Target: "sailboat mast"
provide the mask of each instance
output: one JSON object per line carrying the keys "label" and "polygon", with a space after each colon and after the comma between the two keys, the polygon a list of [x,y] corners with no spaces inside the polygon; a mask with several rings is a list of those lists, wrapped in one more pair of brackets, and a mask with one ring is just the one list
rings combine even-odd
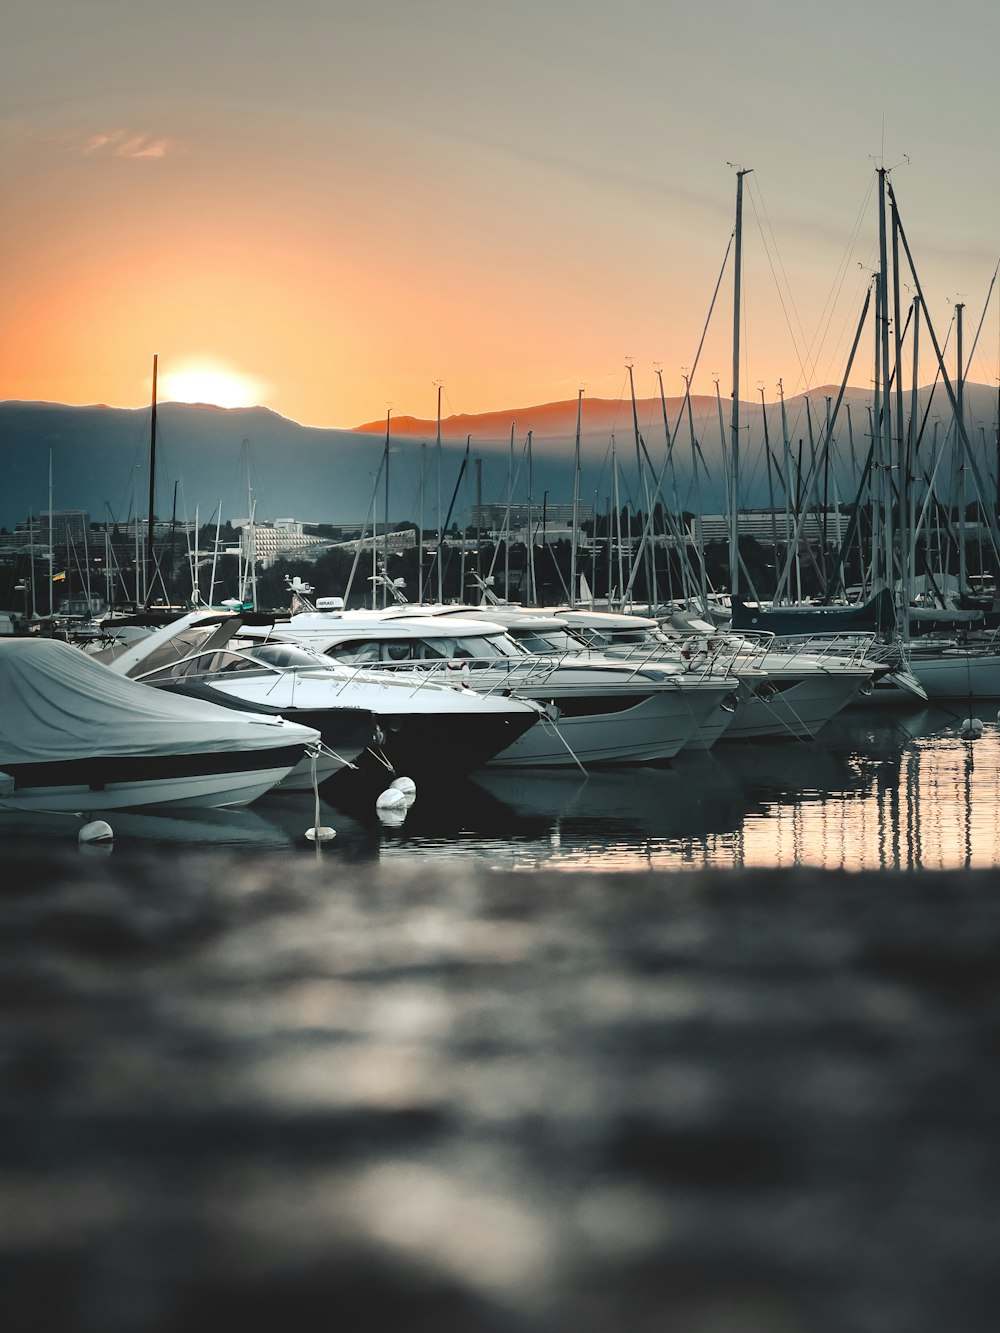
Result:
{"label": "sailboat mast", "polygon": [[418,593],[418,601],[423,599],[423,585],[424,525],[426,466],[426,442],[421,442],[421,463],[419,497],[419,526],[417,549],[418,573],[417,585]]}
{"label": "sailboat mast", "polygon": [[[895,390],[895,410],[897,494],[896,523],[898,539],[901,598],[907,597],[907,571],[909,542],[913,540],[909,532],[908,497],[911,485],[907,463],[907,453],[904,432],[904,395],[902,375],[902,347],[903,329],[900,287],[898,221],[893,208],[892,225],[893,318]],[[899,621],[907,621],[906,601],[901,601]]]}
{"label": "sailboat mast", "polygon": [[749,171],[740,168],[737,172],[737,191],[734,260],[733,364],[732,380],[733,384],[731,426],[731,439],[730,462],[731,467],[730,556],[730,595],[738,595],[739,587],[738,511],[739,505],[740,456],[739,451],[740,407],[740,320],[742,265],[742,218],[743,178]]}
{"label": "sailboat mast", "polygon": [[151,599],[154,583],[153,533],[155,490],[157,395],[158,356],[154,354],[153,361],[151,410],[148,503],[146,551],[146,605]]}
{"label": "sailboat mast", "polygon": [[529,429],[527,436],[527,540],[529,597],[530,605],[534,607],[537,603],[537,591],[535,575],[534,541],[533,524],[533,469],[532,438],[533,432]]}
{"label": "sailboat mast", "polygon": [[[386,415],[386,434],[384,450],[384,530],[383,553],[383,568],[384,576],[388,578],[389,534],[389,466],[391,407]],[[373,535],[373,553],[377,548],[377,522]],[[382,588],[382,606],[386,606],[387,596],[386,588]],[[373,605],[377,586],[376,582],[373,586]],[[373,569],[373,573],[377,574],[377,569]]]}
{"label": "sailboat mast", "polygon": [[[509,602],[510,596],[510,566],[509,562],[511,535],[511,519],[514,455],[514,439],[516,422],[512,421],[511,425],[508,460],[507,499],[504,533],[504,599]],[[997,456],[1000,457],[1000,449]],[[1000,478],[997,485],[1000,486]]]}
{"label": "sailboat mast", "polygon": [[879,348],[882,418],[874,423],[881,442],[881,459],[883,472],[885,576],[888,586],[892,587],[894,582],[892,518],[892,413],[890,393],[889,325],[890,321],[888,252],[886,214],[886,168],[880,167],[878,171],[879,179],[879,261],[880,267]]}
{"label": "sailboat mast", "polygon": [[[611,437],[611,450],[615,523],[615,543],[618,580],[617,584],[618,602],[620,606],[625,585],[623,563],[621,529],[621,518],[618,471],[614,433]],[[609,606],[611,601],[609,590]]]}
{"label": "sailboat mast", "polygon": [[443,510],[442,501],[442,455],[441,432],[441,401],[442,385],[438,381],[437,388],[437,416],[436,439],[437,471],[437,525],[438,531],[437,554],[437,598],[438,604],[443,604],[443,540],[442,517]]}
{"label": "sailboat mast", "polygon": [[584,392],[582,388],[578,392],[578,404],[575,443],[575,451],[571,553],[570,590],[570,603],[575,605],[578,595],[577,566],[578,556],[579,500],[581,453],[582,400]]}
{"label": "sailboat mast", "polygon": [[[959,445],[958,528],[959,552],[959,593],[963,596],[967,591],[967,562],[966,539],[967,497],[967,484],[965,459]],[[956,412],[960,435],[964,427],[964,303],[960,302],[955,305],[957,347],[956,348],[957,370],[955,392],[957,404]]]}
{"label": "sailboat mast", "polygon": [[54,519],[53,510],[53,472],[52,451],[50,447],[49,452],[48,487],[48,565],[49,579],[48,612],[51,619],[54,613],[54,574],[53,523]]}
{"label": "sailboat mast", "polygon": [[775,569],[777,560],[778,540],[773,479],[772,454],[770,444],[767,411],[764,386],[762,384],[759,390],[761,398],[765,456],[766,462],[773,549],[775,553]]}
{"label": "sailboat mast", "polygon": [[[627,366],[630,388],[638,478],[645,500],[647,518],[651,509],[651,504],[647,478],[643,468],[641,451],[642,447],[638,421],[632,361],[628,361]],[[651,612],[656,592],[654,586],[653,567],[649,543],[642,542],[642,557],[646,575],[647,609]]]}
{"label": "sailboat mast", "polygon": [[[919,406],[919,344],[920,298],[916,294],[913,298],[913,336],[911,402],[909,429],[907,435],[906,464],[907,527],[908,540],[905,547],[907,564],[903,606],[908,606],[915,595],[916,547],[916,454]],[[901,617],[901,628],[904,639],[909,638],[909,618],[907,613]]]}

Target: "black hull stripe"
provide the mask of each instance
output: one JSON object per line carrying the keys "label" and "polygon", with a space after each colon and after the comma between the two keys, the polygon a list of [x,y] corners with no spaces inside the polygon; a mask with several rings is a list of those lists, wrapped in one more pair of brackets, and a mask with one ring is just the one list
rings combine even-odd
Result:
{"label": "black hull stripe", "polygon": [[300,744],[252,751],[202,752],[191,754],[135,756],[97,756],[74,760],[19,764],[5,764],[0,759],[0,770],[14,779],[16,789],[48,787],[87,787],[91,790],[100,790],[115,784],[145,782],[221,774],[234,774],[295,766],[304,754],[306,746]]}

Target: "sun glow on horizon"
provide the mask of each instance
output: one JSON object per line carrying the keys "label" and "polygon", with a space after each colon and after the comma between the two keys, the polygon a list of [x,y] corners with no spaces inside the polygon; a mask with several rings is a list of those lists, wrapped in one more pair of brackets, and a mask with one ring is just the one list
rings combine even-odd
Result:
{"label": "sun glow on horizon", "polygon": [[187,364],[161,375],[159,397],[164,401],[208,404],[225,408],[254,406],[261,403],[266,388],[260,381],[214,363],[201,362]]}

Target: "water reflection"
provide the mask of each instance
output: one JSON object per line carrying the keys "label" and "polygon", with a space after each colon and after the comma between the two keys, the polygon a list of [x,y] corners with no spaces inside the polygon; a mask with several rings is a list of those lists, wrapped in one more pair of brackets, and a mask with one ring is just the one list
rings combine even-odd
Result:
{"label": "water reflection", "polygon": [[718,747],[707,755],[681,755],[669,769],[641,768],[598,773],[585,780],[574,773],[479,773],[473,784],[489,799],[490,825],[502,835],[488,837],[467,792],[462,820],[425,802],[396,839],[382,843],[381,856],[391,858],[411,854],[476,855],[501,868],[674,869],[812,866],[852,870],[968,867],[1000,865],[1000,822],[995,795],[1000,777],[1000,734],[994,723],[975,743],[960,739],[955,717],[939,709],[909,713],[861,714],[828,728],[819,743]]}
{"label": "water reflection", "polygon": [[[559,868],[617,870],[814,866],[847,870],[982,867],[1000,865],[1000,816],[995,798],[1000,780],[1000,730],[991,722],[977,742],[962,740],[955,715],[927,708],[921,712],[858,713],[827,727],[817,742],[715,747],[709,754],[682,754],[669,767],[609,770],[582,777],[578,772],[482,772],[452,788],[421,791],[402,828],[384,829],[376,819],[321,804],[321,823],[335,827],[338,837],[320,851],[304,839],[315,818],[311,795],[269,795],[246,811],[114,812],[115,845],[224,848],[240,853],[321,855],[332,863],[464,857],[497,869]],[[71,815],[0,815],[0,837],[75,841],[82,819]]]}

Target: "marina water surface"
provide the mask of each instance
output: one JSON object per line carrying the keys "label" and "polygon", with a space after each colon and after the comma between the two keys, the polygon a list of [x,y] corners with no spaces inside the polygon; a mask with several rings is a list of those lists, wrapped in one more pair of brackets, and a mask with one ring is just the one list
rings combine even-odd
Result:
{"label": "marina water surface", "polygon": [[[577,771],[483,771],[435,789],[421,788],[402,825],[387,828],[371,813],[321,803],[321,823],[337,831],[320,853],[334,864],[472,858],[481,868],[621,871],[797,867],[856,870],[988,868],[1000,864],[1000,727],[987,708],[985,731],[977,740],[962,739],[962,711],[881,709],[872,706],[831,722],[816,741],[718,745],[707,754],[683,753],[670,764]],[[116,848],[226,849],[254,855],[317,854],[304,832],[316,822],[312,794],[271,794],[247,809],[110,814]],[[75,841],[82,820],[72,816],[0,816],[0,837]],[[93,854],[114,855],[114,849],[99,848]]]}

